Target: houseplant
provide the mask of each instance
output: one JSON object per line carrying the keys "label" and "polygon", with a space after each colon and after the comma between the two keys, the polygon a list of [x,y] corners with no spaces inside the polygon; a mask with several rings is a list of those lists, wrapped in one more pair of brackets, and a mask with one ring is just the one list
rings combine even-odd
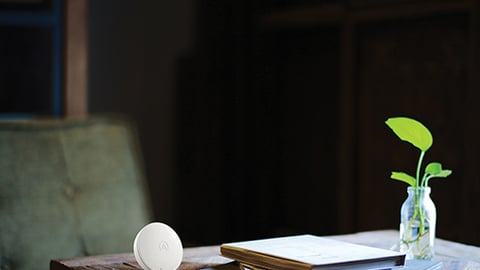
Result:
{"label": "houseplant", "polygon": [[407,183],[410,186],[407,188],[408,196],[401,208],[400,237],[400,250],[407,254],[407,258],[424,259],[431,259],[434,253],[433,248],[435,236],[436,214],[436,209],[429,195],[430,193],[429,180],[433,178],[445,178],[453,172],[442,168],[442,164],[438,162],[432,162],[426,165],[422,175],[422,163],[426,153],[433,144],[433,138],[431,133],[428,128],[418,121],[408,117],[394,117],[389,119],[385,122],[400,139],[409,143],[420,151],[415,176],[402,172],[394,171],[390,174],[392,179]]}

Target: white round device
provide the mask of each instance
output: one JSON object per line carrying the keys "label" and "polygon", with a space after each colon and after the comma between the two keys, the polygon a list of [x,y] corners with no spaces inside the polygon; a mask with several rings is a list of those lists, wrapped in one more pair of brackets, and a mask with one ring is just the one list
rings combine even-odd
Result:
{"label": "white round device", "polygon": [[166,224],[158,222],[154,222],[146,225],[136,235],[133,246],[134,255],[139,265],[146,270],[175,270],[180,266],[183,256],[183,249],[181,241],[176,232]]}

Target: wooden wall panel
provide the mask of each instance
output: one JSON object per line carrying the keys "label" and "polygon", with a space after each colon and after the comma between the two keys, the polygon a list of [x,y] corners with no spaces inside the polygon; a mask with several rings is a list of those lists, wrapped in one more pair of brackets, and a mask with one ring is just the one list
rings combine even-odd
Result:
{"label": "wooden wall panel", "polygon": [[87,0],[70,0],[65,2],[65,75],[65,116],[86,116],[88,107],[87,101],[88,97],[88,78],[87,74],[88,66],[88,59],[87,6]]}
{"label": "wooden wall panel", "polygon": [[389,117],[402,115],[414,117],[428,126],[434,135],[434,145],[427,153],[424,164],[431,161],[440,161],[448,168],[453,169],[454,174],[446,180],[432,180],[432,196],[438,207],[439,215],[438,236],[454,239],[461,238],[463,222],[458,222],[470,218],[466,216],[458,216],[458,209],[465,194],[450,192],[469,184],[470,179],[466,178],[462,169],[463,153],[463,134],[470,124],[462,121],[467,100],[468,80],[469,17],[464,14],[443,16],[361,25],[358,30],[358,61],[356,67],[356,89],[358,96],[358,112],[356,121],[359,127],[357,144],[358,162],[358,180],[359,193],[357,206],[358,230],[392,227],[397,229],[399,222],[399,209],[406,196],[406,185],[389,179],[391,170],[405,171],[414,176],[419,153],[413,146],[399,140],[383,122]]}
{"label": "wooden wall panel", "polygon": [[[218,4],[231,13],[221,12],[213,25],[223,28],[208,27],[209,38],[202,41],[206,56],[196,58],[201,64],[187,78],[202,77],[191,89],[194,93],[179,97],[179,102],[187,102],[189,108],[198,108],[189,115],[179,114],[179,134],[179,183],[185,183],[194,194],[207,179],[213,194],[221,194],[220,216],[213,218],[219,222],[199,240],[264,237],[268,234],[304,232],[317,233],[344,233],[363,230],[398,228],[400,207],[406,196],[406,185],[390,179],[391,170],[398,170],[414,174],[419,153],[413,146],[399,140],[383,122],[389,117],[402,115],[414,117],[425,123],[434,134],[434,144],[423,162],[439,161],[455,172],[450,178],[432,180],[432,196],[438,207],[438,237],[480,245],[479,221],[475,214],[480,208],[476,198],[480,191],[480,180],[476,173],[480,131],[476,123],[480,110],[476,104],[480,97],[478,39],[480,25],[478,1],[388,0],[352,0],[270,4],[251,1]],[[190,223],[185,222],[184,232],[198,238]],[[209,131],[219,136],[214,140],[206,135]],[[190,208],[192,204],[185,202],[184,208]]]}
{"label": "wooden wall panel", "polygon": [[278,108],[278,114],[283,114],[283,128],[275,135],[283,138],[280,145],[283,156],[281,160],[284,180],[284,210],[285,226],[294,230],[298,233],[328,234],[334,232],[336,225],[336,210],[330,206],[335,204],[335,190],[337,186],[335,166],[335,147],[338,136],[338,115],[332,114],[338,106],[338,44],[338,28],[326,28],[308,29],[296,29],[283,35],[280,40],[283,44],[282,63],[280,76],[281,84],[280,88],[284,93],[284,106]]}

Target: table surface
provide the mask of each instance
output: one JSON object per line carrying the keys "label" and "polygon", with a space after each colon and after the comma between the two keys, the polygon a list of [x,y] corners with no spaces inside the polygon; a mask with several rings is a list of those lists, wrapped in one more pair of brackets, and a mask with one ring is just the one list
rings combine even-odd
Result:
{"label": "table surface", "polygon": [[[116,254],[66,259],[56,259],[51,261],[50,266],[50,270],[77,270],[112,269],[125,270],[140,269],[132,253],[126,253],[122,254]],[[475,269],[480,270],[480,247],[473,246],[445,240],[437,238],[435,241],[435,255],[434,260],[439,260],[443,262],[443,269],[454,270],[461,269],[470,270]],[[239,269],[238,265],[230,260],[219,255],[219,246],[207,246],[203,247],[185,248],[182,264],[179,269],[182,270],[205,269],[215,269],[228,270]],[[398,250],[398,241],[399,235],[398,231],[392,230],[382,230],[378,231],[370,231],[344,235],[326,236],[330,238],[358,244],[387,249]]]}

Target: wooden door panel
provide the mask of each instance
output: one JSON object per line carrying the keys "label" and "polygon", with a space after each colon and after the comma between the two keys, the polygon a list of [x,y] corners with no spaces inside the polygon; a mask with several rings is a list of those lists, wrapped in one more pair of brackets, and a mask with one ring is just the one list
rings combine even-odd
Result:
{"label": "wooden door panel", "polygon": [[439,209],[439,218],[438,235],[446,237],[453,236],[452,227],[460,231],[463,222],[457,222],[468,217],[457,217],[457,210],[462,194],[449,192],[469,183],[462,173],[463,146],[461,138],[469,123],[462,122],[468,86],[468,16],[442,16],[406,21],[393,21],[382,24],[366,24],[358,27],[357,40],[356,90],[358,97],[358,112],[356,120],[358,124],[358,136],[357,141],[358,165],[357,182],[358,192],[357,211],[358,229],[398,228],[400,205],[406,197],[406,185],[389,179],[391,170],[403,171],[414,176],[419,153],[416,148],[398,139],[383,122],[390,116],[409,116],[418,119],[430,128],[434,137],[434,145],[427,153],[424,164],[431,161],[440,161],[447,167],[453,169],[454,174],[446,180],[432,180],[432,196]]}

